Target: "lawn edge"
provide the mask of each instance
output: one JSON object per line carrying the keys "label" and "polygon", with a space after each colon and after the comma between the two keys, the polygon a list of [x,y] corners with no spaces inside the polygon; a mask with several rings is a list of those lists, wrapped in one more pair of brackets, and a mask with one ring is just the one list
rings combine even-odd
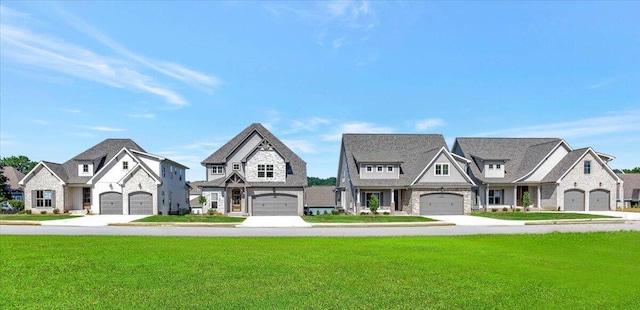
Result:
{"label": "lawn edge", "polygon": [[107,226],[136,226],[149,227],[158,226],[181,227],[234,227],[242,223],[242,222],[213,223],[201,222],[130,222],[128,223],[112,223]]}
{"label": "lawn edge", "polygon": [[39,226],[41,225],[41,221],[29,220],[0,220],[0,225],[24,225]]}
{"label": "lawn edge", "polygon": [[633,221],[634,220],[623,219],[617,218],[615,219],[568,219],[546,220],[541,220],[525,221],[524,225],[554,225],[575,224],[623,224],[629,221]]}

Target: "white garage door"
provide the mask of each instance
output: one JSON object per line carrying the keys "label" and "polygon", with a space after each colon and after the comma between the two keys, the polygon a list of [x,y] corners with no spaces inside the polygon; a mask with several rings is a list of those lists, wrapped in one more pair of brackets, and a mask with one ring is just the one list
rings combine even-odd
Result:
{"label": "white garage door", "polygon": [[567,190],[564,194],[564,211],[585,211],[585,206],[584,202],[585,196],[584,192],[579,190]]}
{"label": "white garage door", "polygon": [[138,193],[133,193],[129,195],[129,215],[153,215],[153,205],[152,194],[144,192],[136,192]]}
{"label": "white garage door", "polygon": [[610,211],[610,192],[603,190],[594,190],[589,193],[589,211]]}
{"label": "white garage door", "polygon": [[463,196],[454,194],[442,193],[435,194],[428,194],[420,196],[420,215],[460,215],[464,214],[463,200]]}
{"label": "white garage door", "polygon": [[294,196],[279,194],[268,194],[270,195],[257,196],[252,199],[253,210],[252,215],[257,216],[298,216],[298,198]]}
{"label": "white garage door", "polygon": [[123,215],[123,207],[122,194],[114,192],[109,192],[107,193],[100,194],[100,214],[105,215]]}

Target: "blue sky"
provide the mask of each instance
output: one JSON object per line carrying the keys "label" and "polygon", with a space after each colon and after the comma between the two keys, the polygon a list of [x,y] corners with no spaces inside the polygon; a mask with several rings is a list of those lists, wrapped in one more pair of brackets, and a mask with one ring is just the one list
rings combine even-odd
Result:
{"label": "blue sky", "polygon": [[186,176],[191,182],[206,177],[200,162],[251,123],[260,121],[307,162],[308,176],[336,176],[341,133],[442,133],[451,146],[456,136],[556,137],[565,139],[574,149],[588,146],[617,158],[609,164],[614,168],[632,168],[640,165],[640,2],[395,2],[365,1],[317,2],[2,2],[0,12],[0,156],[25,155],[34,160],[63,162],[106,138],[132,138],[149,152],[170,158],[191,167]]}

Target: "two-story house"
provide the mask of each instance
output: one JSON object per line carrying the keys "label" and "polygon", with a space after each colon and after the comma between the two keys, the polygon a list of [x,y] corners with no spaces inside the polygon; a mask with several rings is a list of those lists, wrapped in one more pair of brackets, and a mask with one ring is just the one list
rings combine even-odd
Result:
{"label": "two-story house", "polygon": [[370,212],[368,208],[371,197],[375,196],[380,203],[379,212],[388,212],[394,214],[434,215],[467,214],[471,212],[471,188],[476,185],[466,173],[466,166],[470,161],[449,152],[443,136],[438,134],[343,134],[339,162],[337,181],[337,205],[350,213]]}
{"label": "two-story house", "polygon": [[474,205],[486,208],[516,207],[523,205],[523,197],[525,192],[529,193],[532,205],[542,209],[572,211],[594,211],[615,210],[622,182],[607,164],[614,157],[596,152],[590,148],[574,149],[562,139],[554,138],[457,138],[454,144],[453,152],[471,161],[468,172],[478,186],[474,190]]}
{"label": "two-story house", "polygon": [[198,185],[202,188],[202,195],[208,200],[203,212],[211,208],[223,214],[234,215],[273,215],[288,216],[303,215],[304,193],[304,188],[307,184],[306,163],[262,125],[257,122],[249,126],[208,157],[201,164],[206,167],[206,181]]}
{"label": "two-story house", "polygon": [[188,188],[185,178],[185,166],[166,158],[147,153],[131,139],[106,139],[62,164],[43,161],[39,162],[20,182],[25,191],[25,209],[52,212],[55,208],[62,212],[80,213],[91,212],[95,214],[125,215],[175,214],[188,212],[189,208],[188,197]]}

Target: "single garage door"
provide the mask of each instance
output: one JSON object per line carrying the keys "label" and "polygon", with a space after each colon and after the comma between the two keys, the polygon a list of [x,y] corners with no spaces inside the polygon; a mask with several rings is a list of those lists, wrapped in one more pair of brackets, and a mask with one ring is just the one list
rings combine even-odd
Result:
{"label": "single garage door", "polygon": [[420,215],[460,215],[464,214],[463,200],[463,196],[454,194],[439,193],[437,194],[432,194],[422,195],[420,198]]}
{"label": "single garage door", "polygon": [[129,195],[129,215],[153,215],[153,205],[152,194],[144,192],[136,192],[138,193],[133,193]]}
{"label": "single garage door", "polygon": [[579,190],[567,190],[564,194],[564,211],[585,211],[585,206],[584,202],[585,196],[584,192]]}
{"label": "single garage door", "polygon": [[603,190],[594,190],[589,193],[589,211],[610,211],[609,205],[610,203],[610,192]]}
{"label": "single garage door", "polygon": [[298,216],[298,200],[296,196],[272,194],[269,195],[257,196],[253,198],[253,211],[252,215],[257,216]]}
{"label": "single garage door", "polygon": [[104,193],[100,195],[100,214],[105,215],[123,215],[123,208],[122,193],[109,192],[108,193]]}

